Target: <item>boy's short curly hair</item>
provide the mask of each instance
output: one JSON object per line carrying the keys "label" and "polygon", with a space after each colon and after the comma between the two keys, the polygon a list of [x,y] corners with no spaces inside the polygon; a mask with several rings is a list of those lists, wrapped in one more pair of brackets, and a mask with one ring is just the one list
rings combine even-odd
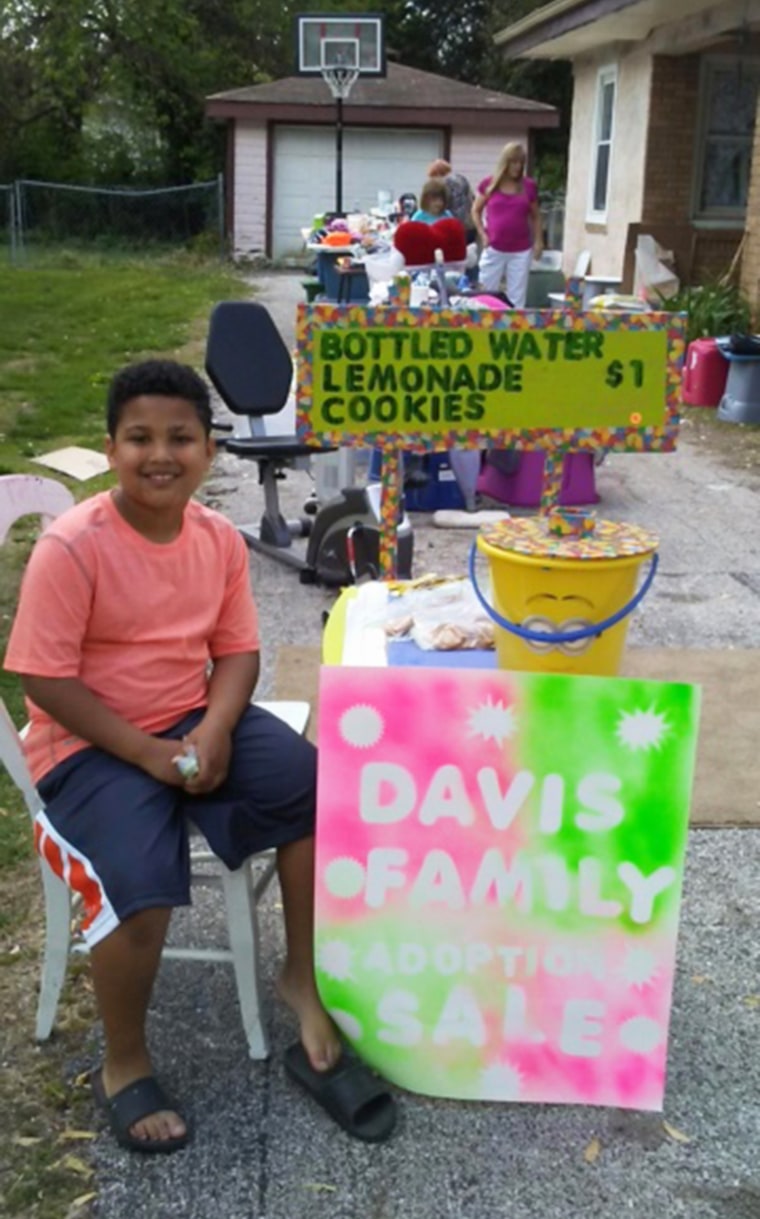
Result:
{"label": "boy's short curly hair", "polygon": [[113,440],[127,402],[139,396],[152,395],[185,399],[192,404],[207,435],[211,432],[212,418],[209,390],[205,382],[190,366],[166,359],[151,359],[126,366],[114,375],[109,388],[107,399],[107,433]]}

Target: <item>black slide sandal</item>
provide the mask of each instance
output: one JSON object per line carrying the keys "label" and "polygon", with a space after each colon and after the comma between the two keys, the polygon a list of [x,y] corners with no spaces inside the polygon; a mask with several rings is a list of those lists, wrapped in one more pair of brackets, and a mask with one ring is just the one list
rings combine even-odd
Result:
{"label": "black slide sandal", "polygon": [[130,1132],[131,1126],[150,1114],[163,1110],[177,1111],[155,1078],[151,1076],[140,1078],[110,1097],[106,1096],[102,1078],[102,1068],[97,1068],[91,1075],[91,1087],[96,1104],[107,1116],[110,1128],[119,1145],[126,1149],[146,1154],[169,1154],[186,1146],[190,1138],[189,1130],[183,1135],[163,1140],[147,1140],[134,1137]]}
{"label": "black slide sandal", "polygon": [[354,1137],[369,1142],[385,1142],[392,1134],[397,1122],[397,1108],[394,1099],[383,1083],[369,1068],[344,1050],[337,1064],[325,1072],[313,1069],[302,1044],[296,1043],[285,1051],[284,1060],[286,1070],[341,1127]]}

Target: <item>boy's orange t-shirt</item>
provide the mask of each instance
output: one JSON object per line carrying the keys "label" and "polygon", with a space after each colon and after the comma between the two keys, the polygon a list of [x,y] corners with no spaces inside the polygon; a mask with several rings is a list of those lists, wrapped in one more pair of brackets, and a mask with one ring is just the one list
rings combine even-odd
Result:
{"label": "boy's orange t-shirt", "polygon": [[[109,492],[101,493],[75,506],[53,522],[37,542],[22,580],[19,603],[3,666],[18,673],[55,678],[77,678],[116,713],[146,732],[161,732],[206,701],[209,661],[232,654],[259,650],[257,611],[250,585],[247,548],[241,537],[226,517],[192,500],[188,503],[180,536],[166,545],[152,543],[123,520]],[[88,742],[70,734],[27,698],[30,725],[24,746],[34,782]]]}

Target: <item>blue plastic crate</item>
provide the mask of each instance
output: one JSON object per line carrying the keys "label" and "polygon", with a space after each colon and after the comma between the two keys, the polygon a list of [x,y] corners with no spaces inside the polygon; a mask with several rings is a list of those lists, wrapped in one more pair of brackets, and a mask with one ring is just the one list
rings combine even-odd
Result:
{"label": "blue plastic crate", "polygon": [[[423,487],[415,487],[407,489],[404,496],[406,511],[432,512],[440,508],[464,509],[464,499],[449,462],[448,455],[444,453],[423,455],[422,466],[429,477],[428,483]],[[369,470],[369,481],[380,481],[382,466],[382,452],[376,448],[372,453]]]}
{"label": "blue plastic crate", "polygon": [[440,509],[464,509],[463,497],[446,453],[433,453],[425,456],[423,463],[430,480],[424,487],[408,489],[405,493],[405,504],[407,511],[431,512]]}

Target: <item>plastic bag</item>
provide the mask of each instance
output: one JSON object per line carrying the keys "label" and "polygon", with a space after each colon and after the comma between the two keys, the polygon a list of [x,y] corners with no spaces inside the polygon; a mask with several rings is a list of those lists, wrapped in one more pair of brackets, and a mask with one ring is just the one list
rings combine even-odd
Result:
{"label": "plastic bag", "polygon": [[636,272],[635,277],[634,294],[656,304],[663,298],[668,298],[676,294],[679,289],[680,283],[673,267],[673,253],[662,248],[651,235],[642,234],[638,238],[635,253]]}
{"label": "plastic bag", "polygon": [[482,611],[469,580],[453,577],[432,587],[412,589],[398,597],[389,599],[388,614],[384,629],[389,638],[409,638],[425,651],[470,650],[494,647],[494,634],[492,621]]}
{"label": "plastic bag", "polygon": [[494,634],[491,620],[485,617],[469,580],[465,577],[429,574],[413,581],[373,582],[361,586],[347,608],[343,663],[373,666],[386,664],[388,640],[412,640],[423,650],[452,650],[494,647]]}

